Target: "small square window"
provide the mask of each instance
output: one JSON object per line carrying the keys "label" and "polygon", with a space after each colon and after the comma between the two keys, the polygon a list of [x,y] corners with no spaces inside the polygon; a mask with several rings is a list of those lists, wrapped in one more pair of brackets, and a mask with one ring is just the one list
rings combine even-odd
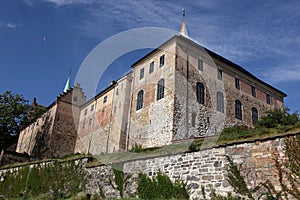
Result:
{"label": "small square window", "polygon": [[203,59],[202,61],[199,57],[198,62],[198,70],[203,71]]}
{"label": "small square window", "polygon": [[151,74],[154,70],[154,61],[150,63],[149,68],[149,74]]}
{"label": "small square window", "polygon": [[104,96],[103,103],[106,103],[107,101],[107,96]]}
{"label": "small square window", "polygon": [[254,97],[256,97],[256,88],[253,86],[251,86],[251,90],[253,98]]}
{"label": "small square window", "polygon": [[220,69],[218,69],[218,73],[217,76],[219,80],[222,80],[222,70]]}
{"label": "small square window", "polygon": [[235,78],[235,85],[236,89],[240,89],[240,80],[237,78]]}
{"label": "small square window", "polygon": [[162,55],[160,58],[160,62],[159,66],[162,67],[165,63],[165,55]]}
{"label": "small square window", "polygon": [[141,69],[140,70],[140,80],[144,78],[144,68],[143,68]]}

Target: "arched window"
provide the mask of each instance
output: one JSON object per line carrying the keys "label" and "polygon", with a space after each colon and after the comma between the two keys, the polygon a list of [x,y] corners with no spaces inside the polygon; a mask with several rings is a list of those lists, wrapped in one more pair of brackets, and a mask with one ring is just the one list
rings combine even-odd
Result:
{"label": "arched window", "polygon": [[205,95],[204,90],[204,85],[202,83],[198,82],[197,81],[196,88],[196,94],[198,103],[203,104],[204,104],[204,99]]}
{"label": "arched window", "polygon": [[242,103],[238,100],[236,100],[235,103],[235,117],[238,119],[242,120]]}
{"label": "arched window", "polygon": [[223,93],[219,92],[217,92],[217,111],[224,113],[224,98]]}
{"label": "arched window", "polygon": [[143,108],[143,97],[144,93],[143,90],[140,90],[137,95],[137,99],[136,110],[138,110],[142,108]]}
{"label": "arched window", "polygon": [[256,125],[258,121],[258,110],[254,107],[252,107],[252,121],[253,125]]}
{"label": "arched window", "polygon": [[163,78],[159,80],[157,84],[157,100],[159,100],[163,98],[164,98],[164,79]]}

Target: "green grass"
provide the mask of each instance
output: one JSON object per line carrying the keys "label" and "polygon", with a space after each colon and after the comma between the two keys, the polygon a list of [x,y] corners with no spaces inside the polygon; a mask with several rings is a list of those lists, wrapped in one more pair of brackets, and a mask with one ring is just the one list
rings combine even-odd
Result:
{"label": "green grass", "polygon": [[220,145],[227,145],[238,142],[257,140],[267,138],[282,136],[294,133],[300,133],[300,122],[292,126],[278,126],[275,128],[265,128],[263,127],[251,128],[236,126],[224,129],[219,136],[213,137],[207,137],[201,140],[185,140],[175,143],[161,147],[158,147],[143,149],[137,145],[133,151],[133,152],[124,151],[110,154],[96,155],[90,156],[92,155],[73,154],[62,158],[52,159],[47,159],[39,161],[19,163],[9,164],[11,165],[2,166],[0,169],[23,166],[31,164],[44,162],[48,162],[56,160],[60,162],[65,162],[76,159],[87,158],[94,158],[92,162],[87,163],[87,167],[92,167],[97,166],[103,164],[108,164],[128,161],[137,159],[154,157],[174,154],[195,151],[200,151],[198,150],[209,148]]}

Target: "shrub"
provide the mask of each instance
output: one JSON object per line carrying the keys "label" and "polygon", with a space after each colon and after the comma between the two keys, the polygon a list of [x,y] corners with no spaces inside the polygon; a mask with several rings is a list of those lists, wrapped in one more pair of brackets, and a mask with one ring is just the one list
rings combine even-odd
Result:
{"label": "shrub", "polygon": [[175,183],[172,183],[168,176],[165,175],[160,172],[158,172],[157,176],[151,179],[146,175],[142,173],[139,174],[138,187],[138,193],[140,198],[145,199],[189,199],[189,194],[187,190],[186,184],[182,181],[180,180],[175,181]]}
{"label": "shrub", "polygon": [[36,197],[42,194],[46,194],[50,197],[54,197],[55,199],[72,197],[70,196],[75,195],[84,190],[85,182],[85,174],[82,169],[82,162],[73,160],[66,162],[62,163],[56,161],[52,163],[43,163],[37,164],[31,167],[27,166],[18,169],[12,172],[6,172],[4,180],[0,184],[0,194],[8,198],[22,197],[24,198],[29,197]]}
{"label": "shrub", "polygon": [[277,108],[273,109],[275,110],[268,111],[266,115],[261,118],[258,122],[258,125],[261,126],[268,128],[274,128],[280,126],[296,125],[299,121],[299,115],[297,111],[292,114],[289,113],[290,109],[288,108],[281,109]]}

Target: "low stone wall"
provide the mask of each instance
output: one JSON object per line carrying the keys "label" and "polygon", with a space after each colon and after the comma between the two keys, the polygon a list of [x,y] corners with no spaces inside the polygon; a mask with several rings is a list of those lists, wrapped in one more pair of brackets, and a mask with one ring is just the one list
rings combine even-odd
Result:
{"label": "low stone wall", "polygon": [[[123,170],[126,176],[130,177],[124,186],[124,197],[137,197],[137,189],[138,173],[141,172],[146,174],[151,177],[156,175],[158,170],[170,177],[173,181],[177,179],[183,179],[191,189],[192,194],[189,199],[203,199],[201,187],[205,188],[206,195],[209,196],[211,188],[215,189],[217,193],[225,195],[229,192],[233,192],[233,189],[226,180],[226,176],[228,168],[225,155],[231,157],[235,163],[241,164],[241,173],[245,176],[248,186],[253,187],[268,180],[273,183],[277,191],[281,190],[278,180],[278,176],[274,160],[274,154],[278,152],[281,157],[284,155],[283,145],[284,146],[283,137],[279,137],[262,140],[250,141],[242,143],[231,144],[203,150],[198,152],[176,154],[157,157],[133,160],[123,163]],[[108,198],[119,198],[120,196],[115,180],[115,176],[111,165],[101,165],[92,167],[84,167],[87,176],[86,189],[85,193],[96,194],[103,194]],[[2,180],[5,173],[5,170],[0,170],[0,180]]]}
{"label": "low stone wall", "polygon": [[5,150],[2,150],[0,156],[0,166],[6,165],[18,162],[28,162],[37,160],[38,159],[29,156],[29,155]]}
{"label": "low stone wall", "polygon": [[229,145],[227,146],[204,150],[197,152],[180,154],[155,158],[130,161],[126,162],[123,169],[127,173],[133,173],[142,172],[150,176],[154,176],[159,170],[171,178],[173,181],[179,178],[186,182],[191,189],[191,199],[202,199],[202,192],[201,187],[204,187],[207,195],[209,195],[211,187],[215,189],[217,193],[225,195],[229,192],[233,192],[233,189],[226,180],[227,169],[227,161],[225,155],[231,157],[235,163],[241,164],[241,171],[243,175],[245,175],[247,184],[252,187],[269,180],[274,184],[276,189],[279,190],[278,176],[273,157],[274,153],[278,151],[282,154],[282,139],[278,138],[265,141],[254,141],[246,143]]}

